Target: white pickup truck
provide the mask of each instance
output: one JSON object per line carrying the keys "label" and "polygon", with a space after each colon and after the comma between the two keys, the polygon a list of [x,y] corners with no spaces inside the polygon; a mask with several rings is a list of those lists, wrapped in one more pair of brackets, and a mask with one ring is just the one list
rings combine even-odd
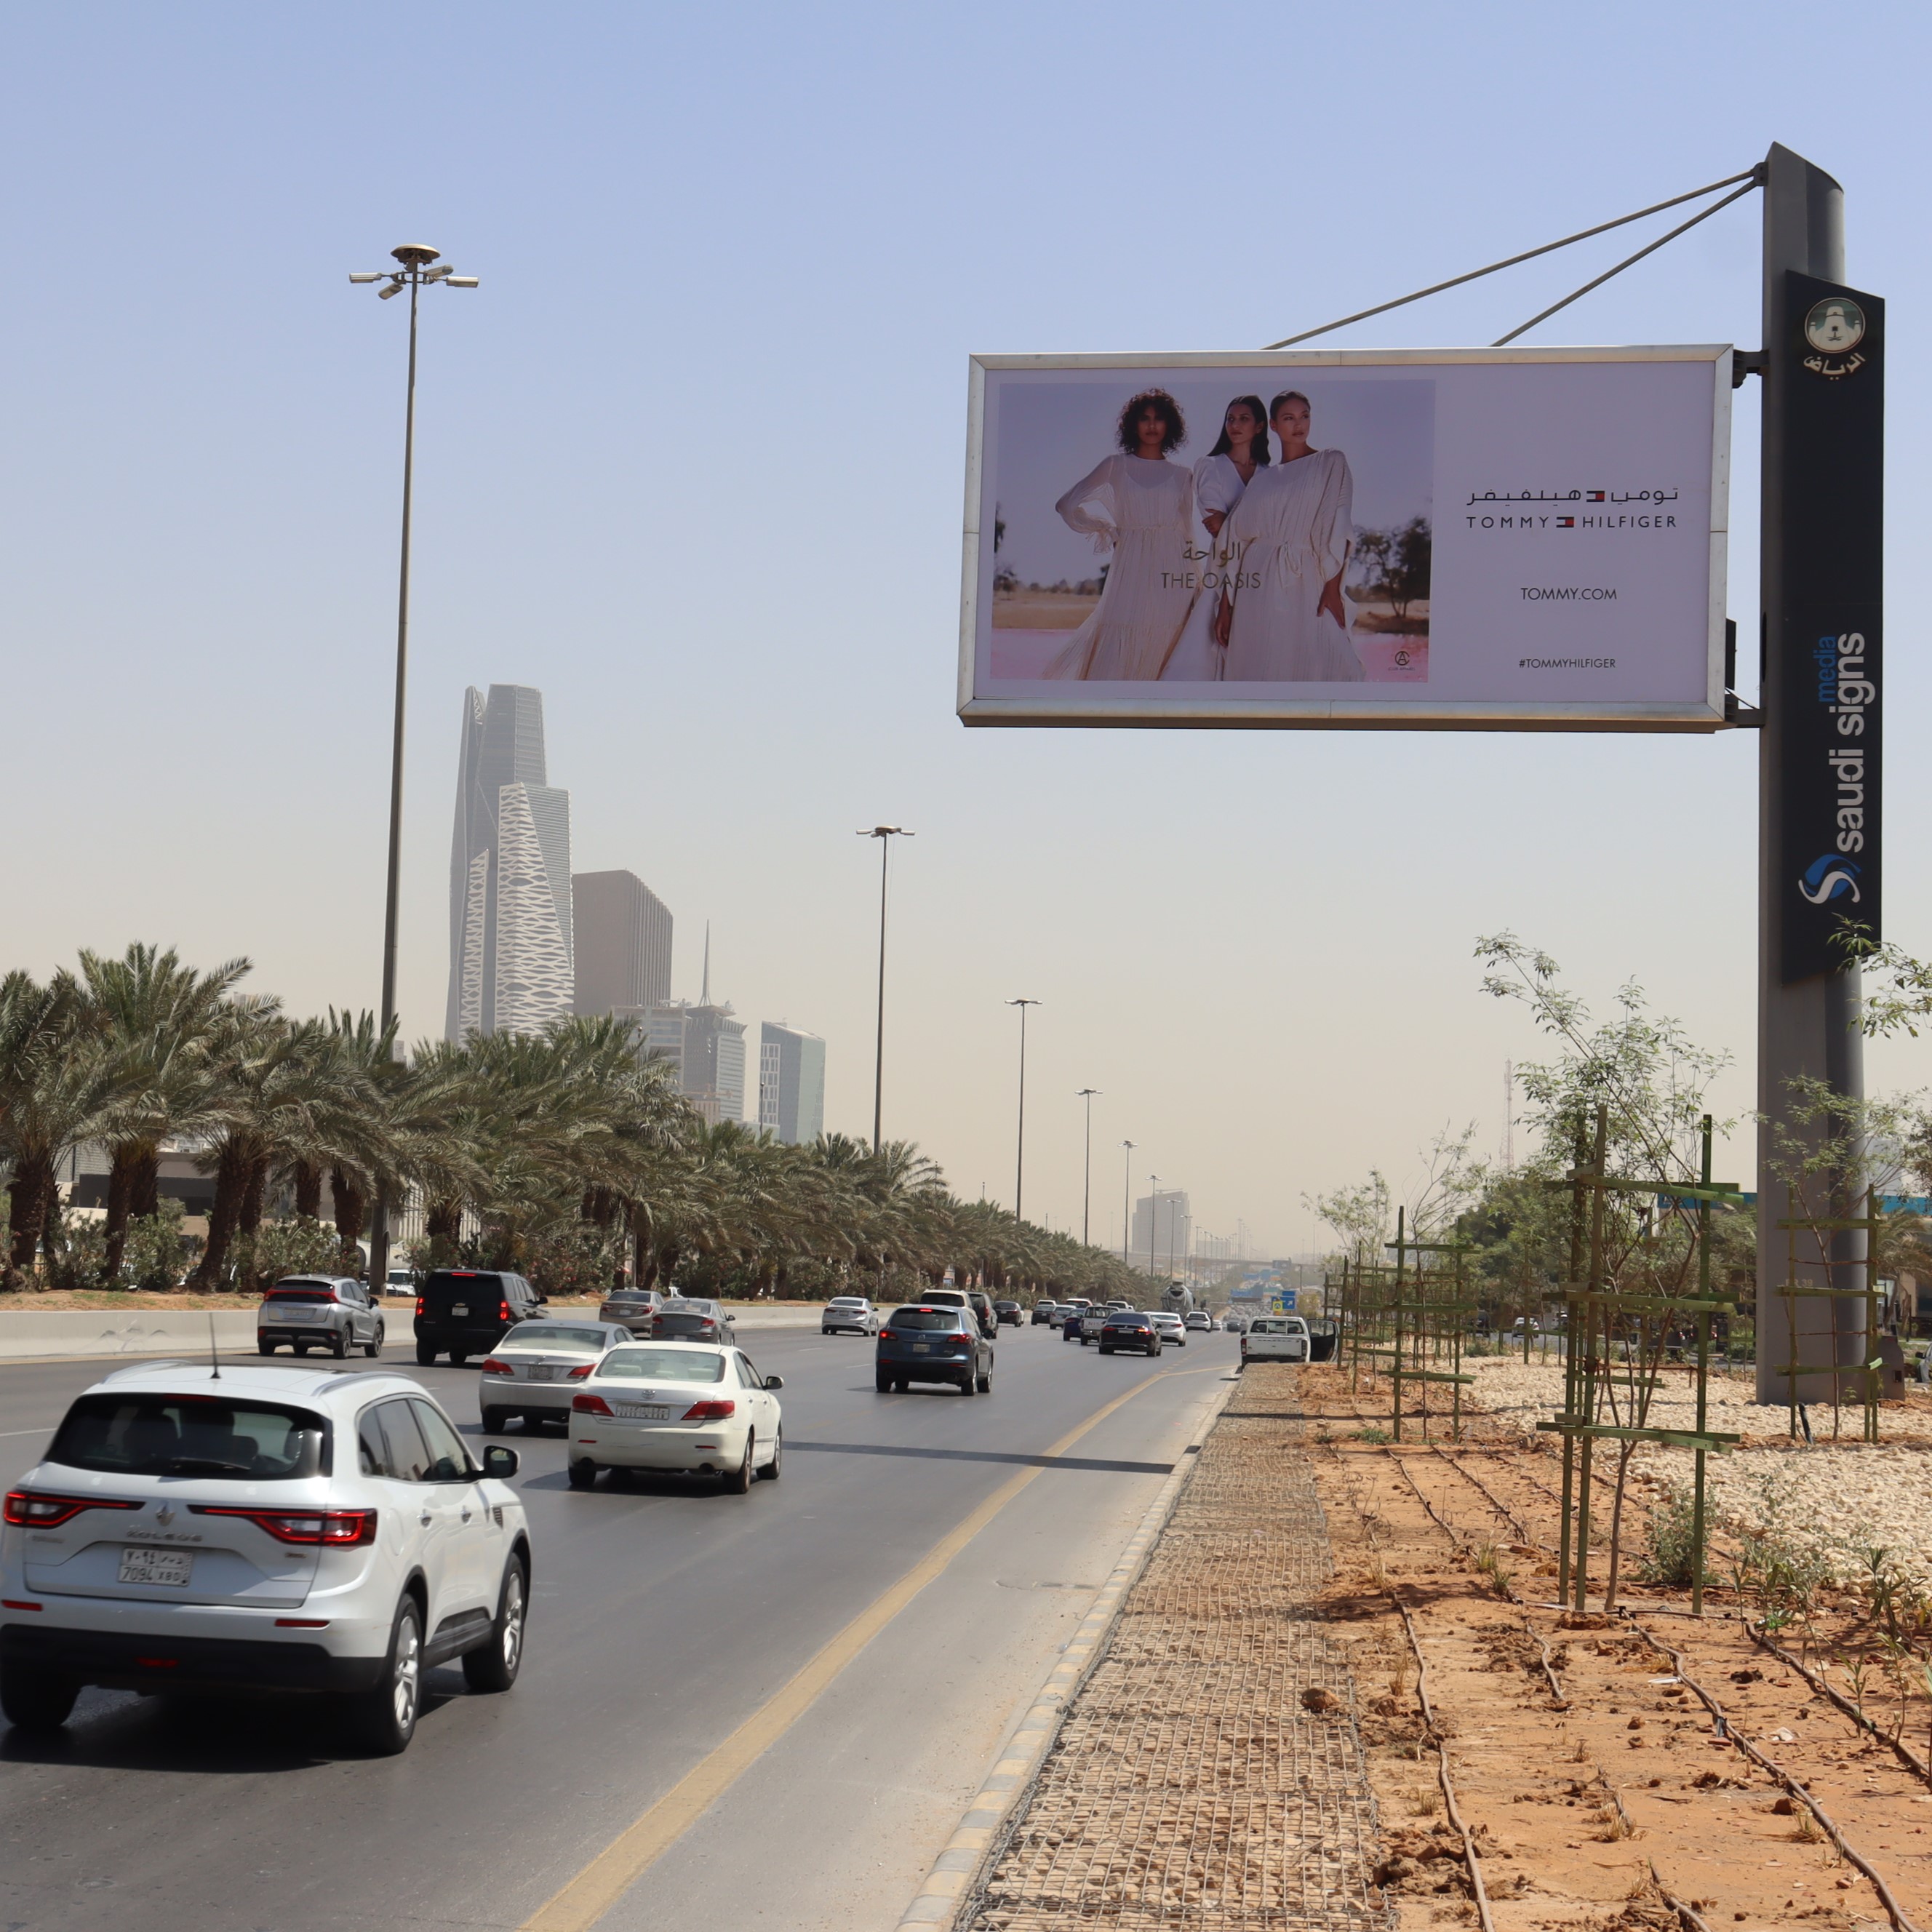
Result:
{"label": "white pickup truck", "polygon": [[1252,1361],[1271,1360],[1306,1364],[1310,1359],[1311,1334],[1305,1320],[1298,1316],[1266,1316],[1255,1318],[1240,1339],[1240,1364],[1244,1366]]}

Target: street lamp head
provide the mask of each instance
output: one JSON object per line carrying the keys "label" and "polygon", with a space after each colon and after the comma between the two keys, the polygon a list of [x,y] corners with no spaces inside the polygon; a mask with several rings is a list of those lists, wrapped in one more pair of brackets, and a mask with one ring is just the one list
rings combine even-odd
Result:
{"label": "street lamp head", "polygon": [[404,284],[399,280],[392,280],[379,291],[379,298],[387,300],[401,292]]}
{"label": "street lamp head", "polygon": [[1022,1008],[1042,1004],[1040,1000],[1029,998],[1022,998],[1007,1000],[1006,1004]]}
{"label": "street lamp head", "polygon": [[916,835],[908,828],[892,825],[880,825],[868,829],[860,829],[855,836],[883,839],[895,836],[910,836]]}
{"label": "street lamp head", "polygon": [[479,279],[476,277],[457,276],[452,274],[448,279],[447,286],[457,288],[475,288],[479,286]]}
{"label": "street lamp head", "polygon": [[348,278],[352,284],[371,284],[383,279],[384,272],[352,272]]}
{"label": "street lamp head", "polygon": [[403,244],[392,250],[392,257],[408,268],[424,268],[440,259],[440,251],[424,244]]}

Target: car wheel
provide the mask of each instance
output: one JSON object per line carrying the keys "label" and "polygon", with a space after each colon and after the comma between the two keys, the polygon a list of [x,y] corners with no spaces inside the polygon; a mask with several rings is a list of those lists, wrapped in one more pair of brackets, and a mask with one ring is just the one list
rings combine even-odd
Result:
{"label": "car wheel", "polygon": [[375,1359],[380,1356],[386,1337],[386,1331],[382,1324],[379,1324],[371,1341],[364,1346],[364,1352],[367,1358]]}
{"label": "car wheel", "polygon": [[506,1566],[500,1590],[498,1610],[488,1642],[463,1654],[461,1660],[465,1679],[471,1690],[485,1693],[506,1692],[516,1681],[523,1648],[526,1608],[526,1584],[522,1560],[514,1556]]}
{"label": "car wheel", "polygon": [[76,1700],[80,1687],[75,1681],[18,1660],[0,1664],[0,1710],[16,1729],[28,1732],[52,1731],[65,1724]]}
{"label": "car wheel", "polygon": [[960,1394],[965,1396],[973,1396],[976,1392],[976,1375],[973,1370],[970,1370],[958,1385]]}
{"label": "car wheel", "polygon": [[979,1377],[977,1384],[979,1394],[990,1394],[992,1389],[992,1373],[990,1368],[986,1373]]}
{"label": "car wheel", "polygon": [[894,1392],[902,1394],[909,1392],[910,1383],[908,1378],[902,1377],[893,1378],[892,1387]]}
{"label": "car wheel", "polygon": [[881,1371],[875,1371],[875,1388],[878,1393],[890,1393],[893,1388],[892,1378],[887,1374]]}
{"label": "car wheel", "polygon": [[416,1360],[418,1366],[429,1366],[434,1364],[438,1351],[430,1343],[418,1340],[416,1346]]}
{"label": "car wheel", "polygon": [[468,1351],[453,1348],[449,1352],[449,1357],[452,1366],[460,1366],[465,1364],[468,1358]]}
{"label": "car wheel", "polygon": [[569,1462],[567,1474],[568,1485],[572,1490],[586,1491],[594,1488],[598,1476],[597,1465],[590,1459],[577,1459]]}
{"label": "car wheel", "polygon": [[767,1463],[757,1473],[763,1480],[776,1482],[781,1476],[782,1452],[782,1431],[781,1425],[774,1438],[772,1455]]}
{"label": "car wheel", "polygon": [[484,1433],[492,1435],[501,1433],[505,1430],[508,1420],[508,1412],[500,1407],[484,1407],[482,1412],[482,1424]]}
{"label": "car wheel", "polygon": [[1098,1345],[1099,1352],[1103,1355],[1114,1352],[1111,1346],[1102,1342]]}
{"label": "car wheel", "polygon": [[1178,1346],[1184,1348],[1186,1345],[1186,1340],[1184,1335],[1177,1338]]}
{"label": "car wheel", "polygon": [[379,1755],[396,1755],[406,1750],[412,1736],[419,1712],[422,1652],[422,1615],[413,1598],[406,1597],[398,1608],[380,1682],[370,1690],[348,1700],[351,1726],[365,1747]]}
{"label": "car wheel", "polygon": [[260,1342],[258,1345],[258,1354],[266,1357],[274,1355],[277,1351],[277,1345],[272,1342]]}
{"label": "car wheel", "polygon": [[722,1479],[722,1486],[727,1492],[741,1495],[749,1492],[754,1480],[754,1460],[755,1446],[755,1430],[748,1430],[743,1455],[740,1465],[734,1472],[728,1472]]}
{"label": "car wheel", "polygon": [[330,1351],[334,1358],[339,1360],[346,1358],[350,1349],[350,1337],[347,1331],[344,1330],[332,1335],[329,1341]]}

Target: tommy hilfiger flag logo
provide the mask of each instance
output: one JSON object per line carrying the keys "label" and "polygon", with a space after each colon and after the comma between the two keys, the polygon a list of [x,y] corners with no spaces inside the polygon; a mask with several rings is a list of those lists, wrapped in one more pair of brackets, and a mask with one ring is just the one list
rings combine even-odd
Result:
{"label": "tommy hilfiger flag logo", "polygon": [[1594,502],[1606,501],[1606,493],[1600,490],[1586,491],[1586,500]]}
{"label": "tommy hilfiger flag logo", "polygon": [[1576,519],[1570,516],[1561,516],[1554,520],[1558,528],[1572,528],[1575,526]]}

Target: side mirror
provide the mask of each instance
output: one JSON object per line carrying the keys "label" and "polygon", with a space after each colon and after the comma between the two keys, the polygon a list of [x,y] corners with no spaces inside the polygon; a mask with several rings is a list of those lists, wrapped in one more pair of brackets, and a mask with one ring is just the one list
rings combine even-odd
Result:
{"label": "side mirror", "polygon": [[500,1444],[490,1444],[484,1448],[483,1460],[483,1472],[484,1477],[506,1480],[517,1474],[520,1465],[520,1458],[516,1450]]}
{"label": "side mirror", "polygon": [[782,1376],[776,1375],[767,1375],[764,1378],[764,1386],[768,1390],[778,1390],[784,1387]]}

